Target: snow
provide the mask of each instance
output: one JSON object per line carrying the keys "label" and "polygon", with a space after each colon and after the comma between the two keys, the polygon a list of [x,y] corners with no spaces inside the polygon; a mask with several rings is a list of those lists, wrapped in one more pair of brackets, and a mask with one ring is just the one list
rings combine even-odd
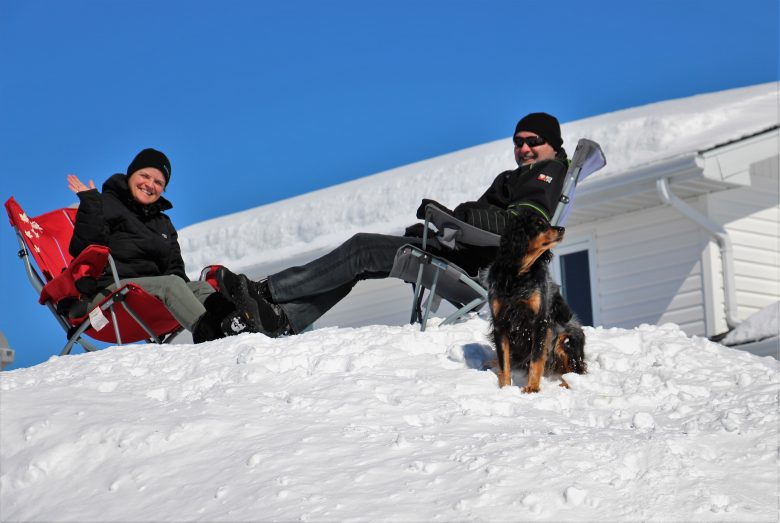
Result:
{"label": "snow", "polygon": [[753,314],[741,323],[722,340],[723,345],[735,345],[760,340],[774,336],[780,335],[780,328],[777,321],[780,317],[780,301],[775,303]]}
{"label": "snow", "polygon": [[[156,346],[137,345],[68,357],[53,357],[41,366],[1,373],[0,520],[5,521],[296,521],[493,521],[497,520],[582,521],[778,521],[778,403],[780,376],[777,360],[730,349],[701,338],[688,338],[676,325],[641,326],[632,330],[586,328],[588,375],[565,375],[571,389],[559,388],[557,375],[545,378],[539,394],[522,394],[517,386],[498,389],[495,373],[481,369],[495,355],[487,337],[489,322],[475,316],[465,322],[441,328],[435,319],[424,334],[412,326],[323,329],[280,340],[249,334],[198,345]],[[524,373],[514,373],[515,384],[524,382]]]}
{"label": "snow", "polygon": [[[414,212],[422,198],[432,198],[450,207],[478,198],[500,172],[515,167],[510,136],[504,139],[405,166],[279,202],[193,225],[182,230],[179,237],[186,265],[196,278],[201,267],[215,262],[241,270],[295,257],[308,252],[333,247],[358,232],[399,233],[414,220]],[[774,82],[749,87],[667,101],[601,115],[563,124],[564,147],[572,154],[577,141],[583,137],[595,140],[602,146],[608,161],[607,167],[582,182],[583,186],[605,177],[619,177],[643,165],[698,152],[778,125],[780,110],[779,84]]]}

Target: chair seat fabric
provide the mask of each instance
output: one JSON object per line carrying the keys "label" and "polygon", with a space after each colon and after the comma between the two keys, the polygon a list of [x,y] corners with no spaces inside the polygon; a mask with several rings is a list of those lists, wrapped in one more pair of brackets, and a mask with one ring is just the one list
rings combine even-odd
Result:
{"label": "chair seat fabric", "polygon": [[421,285],[427,289],[432,288],[436,273],[439,273],[437,281],[436,294],[442,298],[452,303],[462,305],[482,296],[482,294],[464,281],[468,278],[472,280],[461,268],[442,258],[434,256],[426,252],[419,247],[408,244],[403,246],[398,250],[390,276],[400,279],[408,283],[416,283],[420,267],[422,267],[422,276]]}

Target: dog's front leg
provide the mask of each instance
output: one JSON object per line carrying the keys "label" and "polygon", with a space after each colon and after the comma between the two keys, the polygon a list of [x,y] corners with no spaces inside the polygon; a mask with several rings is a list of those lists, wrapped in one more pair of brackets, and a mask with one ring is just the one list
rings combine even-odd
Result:
{"label": "dog's front leg", "polygon": [[497,344],[498,353],[499,369],[498,375],[499,387],[511,385],[511,370],[510,347],[509,340],[506,335],[502,335]]}
{"label": "dog's front leg", "polygon": [[502,302],[499,298],[492,297],[490,301],[490,305],[493,318],[493,324],[494,342],[496,346],[498,365],[499,369],[498,374],[499,387],[503,387],[511,384],[511,359],[509,339],[506,334],[506,330],[499,327],[501,323],[500,315],[502,311]]}
{"label": "dog's front leg", "polygon": [[534,339],[532,340],[533,346],[532,358],[529,364],[527,385],[520,390],[525,393],[535,393],[540,391],[540,382],[544,372],[547,356],[547,352],[546,348],[552,340],[552,330],[549,328],[543,328],[543,330],[535,332]]}

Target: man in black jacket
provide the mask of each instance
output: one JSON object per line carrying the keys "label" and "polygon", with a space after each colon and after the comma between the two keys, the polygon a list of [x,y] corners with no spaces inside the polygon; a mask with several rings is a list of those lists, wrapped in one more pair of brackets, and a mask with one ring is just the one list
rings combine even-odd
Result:
{"label": "man in black jacket", "polygon": [[[243,275],[236,275],[223,268],[217,273],[221,288],[234,300],[252,299],[257,303],[255,328],[271,337],[301,332],[348,294],[357,281],[387,277],[392,269],[396,252],[406,243],[421,245],[421,226],[411,226],[405,236],[359,233],[331,252],[305,265],[286,269],[257,282],[250,281]],[[487,191],[477,201],[463,203],[450,212],[460,219],[478,227],[500,234],[508,217],[523,207],[531,208],[549,221],[554,212],[562,191],[568,164],[558,120],[547,113],[531,113],[518,122],[514,135],[514,156],[519,168],[499,174]],[[495,249],[474,247],[452,250],[438,243],[434,238],[428,242],[427,249],[434,254],[449,260],[473,274],[490,264],[495,255]],[[443,207],[432,200],[423,200],[417,212],[417,218],[423,218],[425,206],[430,203]]]}

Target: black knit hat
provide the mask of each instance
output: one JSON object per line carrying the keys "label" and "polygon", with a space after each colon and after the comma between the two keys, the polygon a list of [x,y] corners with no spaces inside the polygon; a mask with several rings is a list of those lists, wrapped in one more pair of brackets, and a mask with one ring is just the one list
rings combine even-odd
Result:
{"label": "black knit hat", "polygon": [[156,168],[161,171],[165,179],[166,187],[169,183],[171,175],[171,165],[166,155],[161,152],[151,148],[147,148],[138,153],[128,167],[126,174],[129,176],[138,170],[147,167],[151,167]]}
{"label": "black knit hat", "polygon": [[542,137],[557,151],[560,149],[563,143],[559,121],[553,116],[542,112],[537,113],[531,113],[522,118],[517,124],[514,135],[522,131],[532,132]]}

